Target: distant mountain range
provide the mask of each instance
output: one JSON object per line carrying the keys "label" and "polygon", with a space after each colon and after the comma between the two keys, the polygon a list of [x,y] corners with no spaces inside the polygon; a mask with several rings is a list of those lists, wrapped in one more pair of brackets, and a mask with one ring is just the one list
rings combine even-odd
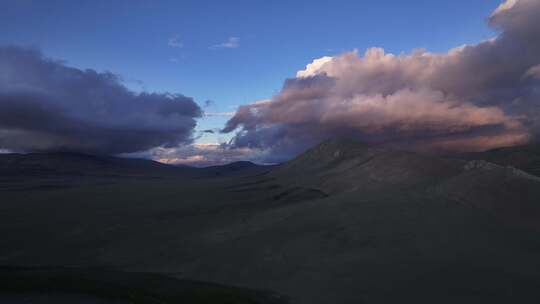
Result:
{"label": "distant mountain range", "polygon": [[470,153],[446,157],[441,157],[404,151],[378,146],[372,146],[358,142],[342,140],[327,140],[286,163],[276,166],[260,166],[250,162],[237,162],[225,165],[202,168],[166,165],[152,160],[89,155],[76,153],[41,153],[0,155],[0,176],[19,179],[57,177],[71,177],[72,182],[80,178],[200,178],[246,176],[266,174],[267,178],[274,179],[289,189],[282,197],[308,198],[321,197],[347,192],[377,193],[383,191],[435,191],[466,204],[487,209],[504,217],[540,226],[540,196],[540,145],[530,145],[499,149],[478,153]]}
{"label": "distant mountain range", "polygon": [[[295,175],[330,169],[336,172],[350,169],[376,156],[378,161],[392,160],[401,162],[393,166],[394,170],[403,170],[407,167],[414,170],[430,170],[435,174],[443,174],[453,166],[448,159],[475,160],[482,160],[502,166],[514,167],[533,175],[540,176],[540,144],[527,145],[490,150],[485,152],[451,155],[444,158],[419,154],[381,147],[377,147],[353,141],[339,140],[327,140],[290,161],[281,165],[279,171],[295,170]],[[239,161],[228,164],[201,168],[169,165],[146,159],[126,158],[66,152],[51,153],[0,154],[0,175],[23,176],[62,175],[140,177],[207,176],[222,176],[230,174],[247,174],[267,171],[279,166],[261,166],[248,161]],[[439,165],[445,166],[446,170],[440,170]],[[415,172],[421,175],[430,173],[426,172]],[[421,160],[422,164],[414,163]]]}
{"label": "distant mountain range", "polygon": [[202,168],[169,165],[150,160],[142,159],[92,155],[77,153],[62,152],[60,153],[0,154],[0,176],[23,177],[61,176],[108,177],[156,178],[175,177],[206,177],[253,173],[266,171],[269,167],[259,166],[250,162],[237,162],[225,165]]}

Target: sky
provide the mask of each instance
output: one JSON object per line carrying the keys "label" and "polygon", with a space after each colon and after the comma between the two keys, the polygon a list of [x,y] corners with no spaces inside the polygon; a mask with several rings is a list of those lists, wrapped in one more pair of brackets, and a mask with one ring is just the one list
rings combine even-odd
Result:
{"label": "sky", "polygon": [[[102,129],[118,128],[141,129],[140,125],[149,124],[154,138],[156,128],[167,133],[161,141],[148,140],[144,144],[126,143],[129,149],[94,144],[89,151],[104,153],[130,153],[173,163],[206,160],[206,154],[223,154],[217,158],[208,159],[209,163],[248,158],[262,162],[281,161],[292,156],[321,138],[306,139],[291,133],[306,132],[290,122],[276,121],[276,113],[262,115],[256,129],[287,128],[287,136],[280,130],[278,138],[254,132],[241,117],[240,107],[266,100],[277,106],[281,103],[279,96],[289,92],[290,79],[298,78],[296,73],[318,58],[342,58],[357,51],[357,57],[362,58],[365,51],[375,47],[384,48],[385,54],[408,55],[421,48],[432,54],[446,54],[449,50],[464,45],[476,45],[510,31],[506,21],[493,21],[493,12],[503,2],[499,0],[407,1],[199,1],[73,1],[1,0],[0,5],[0,47],[8,46],[40,52],[26,57],[41,57],[42,62],[53,58],[61,68],[83,71],[91,69],[100,75],[114,75],[114,93],[125,101],[107,100],[117,109],[102,117],[99,111],[52,100],[58,107],[69,107],[69,120],[75,117],[95,126],[95,143],[104,134]],[[166,103],[169,94],[178,94],[177,101],[190,109],[187,116],[180,110],[167,111],[167,124],[159,118],[163,113],[161,106],[133,106],[132,113],[123,123],[111,121],[126,107],[125,100],[140,100],[140,93],[157,94],[156,104]],[[23,143],[0,148],[10,150],[41,150],[70,147],[83,150],[83,144],[70,145],[64,134],[54,134],[56,140],[62,136],[62,145],[45,143],[29,145],[23,142],[38,136],[26,134],[13,135],[11,130],[0,142],[9,140]],[[89,92],[93,77],[85,73],[84,94],[66,93],[65,98],[77,97],[90,103],[95,101]],[[485,100],[477,102],[478,96],[465,96],[458,90],[453,94],[459,101],[485,107]],[[422,92],[420,99],[440,98],[429,94],[454,92],[443,86],[429,85],[435,92]],[[491,116],[502,116],[489,123],[509,123],[511,119],[493,109],[483,109]],[[324,72],[340,80],[349,77],[335,70]],[[155,117],[140,118],[139,109],[157,113]],[[25,76],[41,73],[47,75],[48,68],[37,67]],[[62,90],[60,85],[47,82],[46,90]],[[3,86],[11,94],[16,82],[8,81]],[[536,8],[534,0],[521,0],[521,5]],[[339,136],[354,130],[369,133],[365,127],[337,132]],[[327,100],[316,107],[321,110],[331,103],[328,98],[316,98]],[[172,112],[186,116],[173,122]],[[287,103],[278,109],[288,113],[291,104]],[[293,147],[282,140],[303,142]],[[227,143],[227,152],[215,145]],[[13,109],[14,105],[6,102],[5,109]],[[191,102],[199,106],[200,112],[192,108]],[[5,65],[13,64],[13,59],[6,59]],[[375,95],[361,91],[355,95]],[[31,83],[43,89],[42,82]],[[248,140],[247,136],[257,136],[257,140]],[[188,134],[193,124],[193,139]],[[229,129],[227,134],[218,131],[224,128]],[[432,104],[426,102],[425,107],[434,108]],[[465,112],[479,109],[462,108]],[[203,148],[205,155],[196,154]],[[329,133],[326,125],[322,133]],[[36,127],[32,132],[43,132]],[[308,74],[314,79],[317,73]],[[116,136],[125,137],[120,131]],[[507,6],[516,2],[509,0]],[[108,81],[100,76],[103,83]]]}

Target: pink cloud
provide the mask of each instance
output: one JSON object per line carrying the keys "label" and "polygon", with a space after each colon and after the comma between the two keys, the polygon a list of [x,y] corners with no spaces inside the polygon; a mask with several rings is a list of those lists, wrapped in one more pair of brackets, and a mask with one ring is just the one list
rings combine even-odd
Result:
{"label": "pink cloud", "polygon": [[387,53],[381,48],[370,48],[361,57],[357,50],[330,57],[322,57],[307,65],[305,70],[298,72],[295,78],[287,79],[281,91],[268,101],[240,107],[224,128],[224,132],[240,131],[233,140],[234,146],[269,149],[277,154],[290,156],[326,138],[345,137],[374,142],[395,143],[433,149],[464,150],[478,150],[527,142],[536,137],[540,130],[539,122],[540,112],[536,106],[540,84],[536,81],[522,81],[525,74],[536,77],[540,60],[540,20],[536,17],[540,12],[540,2],[535,0],[508,1],[500,6],[489,18],[489,24],[501,31],[497,37],[477,44],[460,46],[445,53],[433,53],[423,50],[415,50],[407,54],[396,55]]}

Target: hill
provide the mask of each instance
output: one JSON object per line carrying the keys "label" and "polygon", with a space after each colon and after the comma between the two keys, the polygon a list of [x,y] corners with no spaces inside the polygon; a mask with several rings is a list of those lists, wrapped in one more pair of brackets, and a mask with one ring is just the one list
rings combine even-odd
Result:
{"label": "hill", "polygon": [[180,169],[150,160],[122,158],[107,156],[101,156],[76,153],[33,153],[29,154],[8,154],[0,155],[0,175],[21,176],[27,177],[38,176],[104,176],[141,177],[164,176],[172,176],[181,174],[190,169],[186,168]]}
{"label": "hill", "polygon": [[60,177],[64,176],[77,177],[143,178],[160,178],[183,177],[197,178],[201,177],[224,176],[232,173],[237,174],[264,171],[269,168],[248,162],[231,163],[227,165],[202,168],[169,165],[146,159],[126,158],[65,152],[67,153],[41,153],[19,154],[6,154],[0,155],[0,176],[4,176],[24,178],[39,177]]}
{"label": "hill", "polygon": [[[270,176],[280,180],[282,184],[297,185],[319,190],[328,194],[336,194],[346,192],[355,192],[364,196],[388,191],[396,193],[401,192],[409,193],[417,191],[424,192],[436,192],[443,197],[453,199],[460,203],[484,209],[500,217],[522,224],[526,223],[540,228],[540,178],[508,165],[502,166],[482,160],[463,160],[444,158],[381,147],[372,147],[361,143],[330,140],[324,142],[271,172]],[[510,153],[498,151],[484,154],[475,154],[475,158],[489,155],[488,159],[495,159],[500,163],[504,163],[501,158],[492,155],[515,155],[524,153],[524,149],[518,149]],[[526,167],[534,162],[527,163],[523,162]],[[536,151],[531,148],[528,153]],[[512,160],[518,158],[508,157]]]}
{"label": "hill", "polygon": [[261,166],[248,161],[239,161],[224,165],[223,165],[200,168],[199,171],[205,176],[224,177],[228,176],[241,175],[253,175],[265,173],[271,170],[274,166],[266,165],[268,166]]}
{"label": "hill", "polygon": [[[480,160],[442,158],[345,141],[327,141],[286,163],[261,173],[241,175],[233,174],[210,178],[119,178],[113,183],[82,184],[67,188],[0,189],[0,231],[4,233],[0,250],[0,265],[32,267],[75,267],[107,274],[106,269],[130,273],[153,273],[190,282],[199,281],[259,290],[263,289],[289,296],[291,304],[366,303],[540,303],[540,265],[540,241],[539,222],[540,182],[537,177],[515,168]],[[251,168],[249,163],[239,163],[224,171],[234,171],[235,166]]]}
{"label": "hill", "polygon": [[347,191],[378,191],[386,187],[393,187],[393,189],[403,189],[420,185],[431,184],[459,174],[462,170],[463,162],[444,159],[381,147],[366,145],[360,142],[337,140],[327,140],[274,170],[271,175],[290,183],[308,185],[319,189],[329,194]]}
{"label": "hill", "polygon": [[509,166],[517,168],[540,177],[540,144],[531,144],[529,145],[518,146],[512,147],[502,148],[476,153],[469,153],[464,155],[463,158],[472,160],[477,159],[485,160],[494,163],[504,166]]}

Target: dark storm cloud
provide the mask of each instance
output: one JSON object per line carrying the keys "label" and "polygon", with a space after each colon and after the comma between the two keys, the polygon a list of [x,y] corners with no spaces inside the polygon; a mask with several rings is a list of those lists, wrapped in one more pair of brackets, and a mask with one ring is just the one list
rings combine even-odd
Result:
{"label": "dark storm cloud", "polygon": [[227,132],[240,129],[232,142],[234,146],[268,150],[270,155],[288,157],[326,138],[347,137],[374,142],[407,145],[428,149],[453,150],[479,150],[527,142],[538,136],[540,111],[540,0],[509,0],[502,4],[489,18],[489,24],[500,31],[499,37],[473,45],[461,46],[440,55],[417,49],[410,54],[396,55],[388,54],[379,48],[368,49],[362,58],[355,51],[336,56],[317,59],[292,79],[286,80],[282,90],[272,99],[240,107],[222,131]]}
{"label": "dark storm cloud", "polygon": [[61,62],[46,58],[37,50],[14,47],[0,47],[0,148],[15,151],[56,151],[61,150],[108,154],[126,153],[146,150],[159,146],[170,147],[191,142],[193,130],[196,124],[195,118],[202,116],[202,110],[191,98],[176,94],[160,93],[135,93],[126,88],[118,77],[110,73],[99,73],[93,70],[84,70],[68,67]]}

